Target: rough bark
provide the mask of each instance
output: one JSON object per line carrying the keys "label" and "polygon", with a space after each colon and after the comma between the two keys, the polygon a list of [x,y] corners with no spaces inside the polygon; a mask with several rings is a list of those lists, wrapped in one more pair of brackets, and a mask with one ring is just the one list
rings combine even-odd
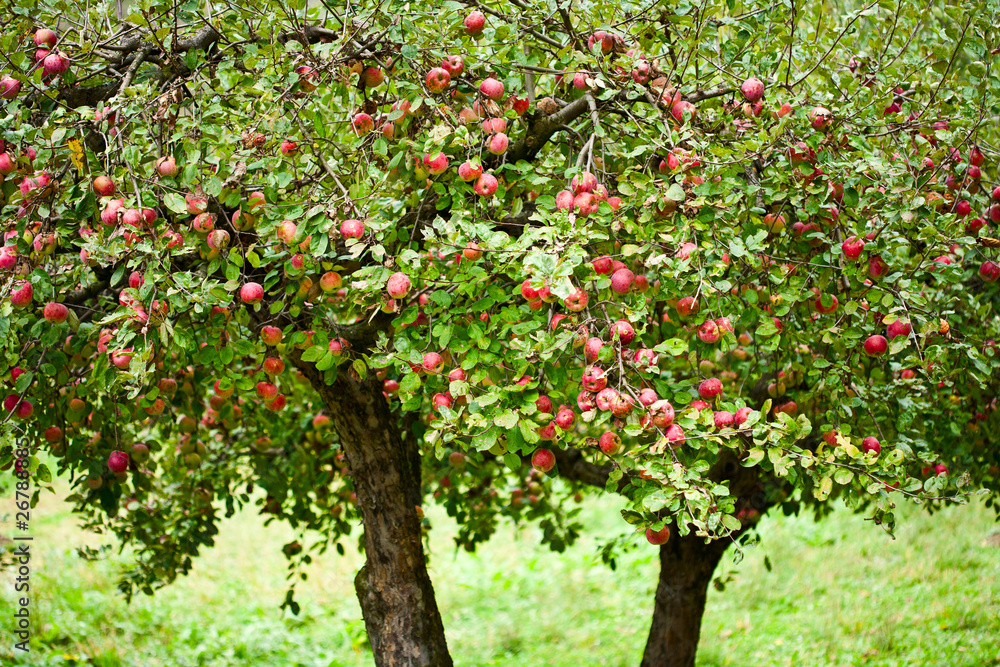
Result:
{"label": "rough bark", "polygon": [[403,437],[382,395],[380,384],[373,375],[363,381],[355,381],[344,371],[333,385],[324,384],[320,373],[310,364],[299,361],[295,364],[304,372],[324,400],[349,463],[364,524],[366,563],[354,581],[376,664],[380,667],[449,667],[453,664],[446,644],[443,625],[426,565],[417,510],[421,502],[420,453],[414,437]]}
{"label": "rough bark", "polygon": [[660,548],[660,577],[654,601],[654,610],[649,634],[641,663],[641,667],[694,667],[708,587],[716,567],[729,543],[720,539],[706,545],[703,539],[692,534],[679,538],[674,537]]}

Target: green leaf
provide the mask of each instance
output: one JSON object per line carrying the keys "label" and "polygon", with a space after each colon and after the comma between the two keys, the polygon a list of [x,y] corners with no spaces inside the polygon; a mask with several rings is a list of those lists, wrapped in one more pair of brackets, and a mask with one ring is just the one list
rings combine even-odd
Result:
{"label": "green leaf", "polygon": [[507,411],[494,418],[494,423],[498,426],[505,429],[512,429],[518,424],[518,414],[512,411]]}
{"label": "green leaf", "polygon": [[829,496],[832,490],[833,482],[832,478],[828,476],[823,478],[818,486],[814,490],[814,495],[818,501],[825,501]]}
{"label": "green leaf", "polygon": [[737,531],[741,529],[742,525],[739,519],[732,515],[727,514],[722,516],[721,523],[728,529],[732,531]]}
{"label": "green leaf", "polygon": [[525,451],[526,442],[522,435],[520,427],[517,429],[512,429],[506,432],[507,442],[507,449],[511,452]]}
{"label": "green leaf", "polygon": [[755,332],[755,336],[767,337],[772,336],[779,332],[772,319],[766,317],[757,328]]}
{"label": "green leaf", "polygon": [[665,194],[665,197],[675,202],[682,202],[686,200],[686,195],[682,186],[677,183],[673,183],[669,188]]}
{"label": "green leaf", "polygon": [[166,193],[163,198],[164,203],[171,212],[178,214],[187,214],[187,206],[185,198],[175,193]]}
{"label": "green leaf", "polygon": [[621,249],[621,254],[624,256],[630,256],[635,254],[640,251],[640,247],[634,244],[625,244]]}
{"label": "green leaf", "polygon": [[841,485],[846,485],[850,483],[853,478],[854,474],[850,469],[844,468],[838,468],[833,476],[834,481]]}
{"label": "green leaf", "polygon": [[15,383],[14,392],[18,395],[24,394],[32,382],[35,376],[34,371],[29,371],[20,375]]}
{"label": "green leaf", "polygon": [[204,183],[204,191],[208,196],[217,197],[222,193],[222,183],[220,179],[214,176],[209,176]]}
{"label": "green leaf", "polygon": [[417,391],[421,386],[421,379],[419,375],[411,372],[404,375],[400,383],[400,390],[405,393],[412,393]]}
{"label": "green leaf", "polygon": [[304,351],[301,357],[303,361],[310,362],[318,361],[327,351],[327,347],[322,345],[314,345]]}
{"label": "green leaf", "polygon": [[332,352],[326,351],[321,358],[317,361],[316,366],[317,370],[324,371],[329,369],[338,364],[343,357]]}

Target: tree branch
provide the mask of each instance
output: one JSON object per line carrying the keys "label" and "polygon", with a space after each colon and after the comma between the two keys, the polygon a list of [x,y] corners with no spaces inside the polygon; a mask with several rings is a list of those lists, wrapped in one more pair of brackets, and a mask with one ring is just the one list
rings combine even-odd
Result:
{"label": "tree branch", "polygon": [[[588,110],[592,97],[589,93],[570,103],[555,113],[548,115],[536,111],[529,125],[527,133],[512,146],[504,156],[508,162],[515,163],[521,160],[532,160],[557,131],[580,116]],[[499,157],[485,161],[488,168],[494,167],[501,161]]]}
{"label": "tree branch", "polygon": [[551,450],[555,456],[559,475],[567,479],[605,489],[612,468],[611,464],[605,465],[599,465],[587,461],[581,450],[570,447],[564,450],[554,446]]}

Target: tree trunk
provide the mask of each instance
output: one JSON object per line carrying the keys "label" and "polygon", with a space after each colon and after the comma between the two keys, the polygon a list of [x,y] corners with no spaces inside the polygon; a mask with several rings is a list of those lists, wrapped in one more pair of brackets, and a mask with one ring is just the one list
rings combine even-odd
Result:
{"label": "tree trunk", "polygon": [[377,667],[449,667],[453,664],[446,644],[442,620],[426,566],[417,507],[421,502],[421,461],[418,445],[413,435],[401,433],[381,391],[381,384],[372,374],[364,381],[354,381],[344,370],[333,385],[325,385],[319,372],[309,364],[298,364],[321,395],[328,409],[351,469],[359,508],[363,518],[366,564],[358,574],[354,582]]}
{"label": "tree trunk", "polygon": [[722,539],[706,545],[703,539],[691,534],[679,538],[675,536],[660,548],[660,573],[651,626],[641,665],[643,667],[694,667],[700,629],[706,601],[707,589],[716,567],[729,543]]}

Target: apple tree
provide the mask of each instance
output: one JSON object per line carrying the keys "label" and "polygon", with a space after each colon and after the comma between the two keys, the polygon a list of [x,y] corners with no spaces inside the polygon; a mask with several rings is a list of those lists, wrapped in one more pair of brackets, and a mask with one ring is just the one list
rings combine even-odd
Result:
{"label": "apple tree", "polygon": [[[621,495],[634,538],[605,545],[606,560],[637,543],[659,545],[661,570],[643,665],[693,665],[708,583],[726,548],[751,538],[755,521],[768,510],[825,512],[835,497],[892,530],[895,504],[905,498],[928,506],[998,491],[1000,243],[998,16],[984,4],[872,2],[526,2],[354,3],[258,0],[94,2],[19,2],[0,36],[0,123],[3,430],[46,449],[73,483],[72,501],[90,528],[113,532],[136,548],[136,566],[121,579],[122,591],[151,593],[188,570],[223,518],[250,502],[302,532],[283,548],[295,572],[318,551],[343,548],[360,519],[366,563],[354,581],[377,665],[451,665],[442,622],[425,564],[422,507],[433,498],[459,520],[458,543],[473,550],[504,517],[539,521],[548,545],[560,550],[582,531],[571,502],[584,489]],[[0,464],[45,486],[53,472],[5,443]]]}

